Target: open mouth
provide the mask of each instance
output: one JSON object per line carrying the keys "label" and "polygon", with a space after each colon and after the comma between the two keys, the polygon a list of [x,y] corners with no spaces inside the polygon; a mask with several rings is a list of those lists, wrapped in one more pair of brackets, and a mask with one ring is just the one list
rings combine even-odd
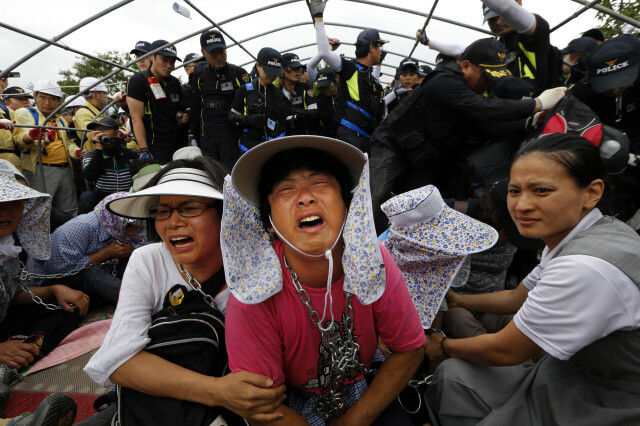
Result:
{"label": "open mouth", "polygon": [[188,247],[194,244],[194,242],[193,238],[189,237],[175,237],[170,239],[170,243],[175,247],[177,248],[181,248]]}
{"label": "open mouth", "polygon": [[311,228],[322,224],[323,222],[322,218],[321,217],[316,215],[312,215],[304,218],[300,220],[299,227],[303,229],[306,228]]}

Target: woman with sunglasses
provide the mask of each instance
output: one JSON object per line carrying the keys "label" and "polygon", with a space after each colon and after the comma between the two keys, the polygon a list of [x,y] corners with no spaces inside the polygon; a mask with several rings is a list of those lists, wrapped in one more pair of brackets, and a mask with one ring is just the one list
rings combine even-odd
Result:
{"label": "woman with sunglasses", "polygon": [[[433,359],[449,358],[438,367],[426,396],[441,425],[548,425],[552,424],[613,425],[640,424],[640,265],[640,238],[630,227],[600,211],[609,192],[604,166],[597,147],[575,134],[554,134],[526,143],[517,154],[511,167],[507,201],[510,214],[522,236],[542,239],[546,244],[540,263],[516,289],[491,294],[456,296],[454,305],[496,314],[515,314],[513,320],[500,332],[462,339],[450,339],[434,334],[430,336],[426,353]],[[526,363],[542,349],[548,354],[535,364]]]}
{"label": "woman with sunglasses", "polygon": [[[222,183],[225,172],[222,166],[203,157],[174,161],[160,171],[142,190],[108,204],[109,211],[131,218],[152,220],[161,242],[134,250],[124,277],[113,322],[102,346],[84,369],[93,380],[106,386],[114,384],[156,397],[187,401],[211,407],[224,407],[244,417],[265,420],[275,419],[277,415],[271,412],[283,401],[284,386],[271,389],[273,382],[265,377],[245,372],[219,377],[204,375],[178,365],[145,350],[151,341],[149,332],[152,316],[167,307],[167,300],[175,307],[177,294],[187,296],[204,292],[220,314],[225,314],[229,291],[226,287],[220,247],[220,228],[222,213]],[[151,418],[142,419],[142,424],[152,424]],[[112,408],[109,419],[114,415]]]}

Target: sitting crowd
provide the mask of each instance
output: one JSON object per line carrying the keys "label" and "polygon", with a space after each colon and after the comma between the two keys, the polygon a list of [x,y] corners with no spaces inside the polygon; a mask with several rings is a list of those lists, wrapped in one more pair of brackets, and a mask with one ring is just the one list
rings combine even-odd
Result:
{"label": "sitting crowd", "polygon": [[[445,56],[435,69],[422,72],[416,60],[405,58],[386,96],[375,72],[384,57],[379,31],[367,28],[358,35],[355,61],[336,54],[339,42],[326,36],[323,19],[326,0],[310,1],[319,54],[310,60],[306,84],[298,56],[262,48],[251,74],[227,62],[225,38],[216,30],[205,31],[200,39],[204,61],[190,68],[189,83],[181,87],[172,74],[178,51],[165,40],[136,43],[140,71],[131,78],[127,93],[116,95],[130,124],[105,115],[106,88],[90,77],[81,84],[86,106],[73,114],[74,133],[57,113],[63,96],[57,83],[41,80],[34,87],[35,108],[25,104],[7,109],[0,134],[9,133],[19,155],[0,157],[0,403],[9,398],[11,383],[77,328],[91,307],[116,306],[108,333],[83,371],[98,384],[110,389],[108,403],[78,425],[223,424],[528,425],[565,424],[620,425],[640,423],[640,270],[638,132],[640,42],[627,35],[602,42],[580,36],[562,51],[566,67],[563,81],[548,78],[549,62],[509,58],[509,49],[520,47],[538,58],[551,57],[548,22],[522,8],[520,0],[485,0],[482,13],[497,39],[481,39],[462,47],[432,40],[418,31],[417,40]],[[47,397],[35,411],[0,421],[9,425],[72,425],[77,409],[72,397],[57,392]],[[593,119],[589,131],[556,127],[575,108]],[[9,102],[29,96],[0,82]],[[406,388],[418,389],[418,409],[407,406]]]}

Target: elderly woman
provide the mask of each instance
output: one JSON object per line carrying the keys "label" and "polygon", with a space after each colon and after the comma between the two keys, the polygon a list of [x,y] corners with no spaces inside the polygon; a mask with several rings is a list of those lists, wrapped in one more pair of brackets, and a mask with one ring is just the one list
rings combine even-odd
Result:
{"label": "elderly woman", "polygon": [[[288,384],[291,389],[287,405],[282,407],[283,416],[272,424],[318,424],[331,423],[368,424],[385,419],[393,424],[411,424],[410,420],[394,401],[416,371],[423,358],[424,334],[418,316],[400,272],[387,251],[377,241],[372,219],[366,158],[357,148],[335,139],[313,136],[296,136],[263,143],[243,155],[233,169],[232,182],[226,184],[223,224],[223,249],[226,276],[234,297],[230,298],[227,316],[227,341],[231,371],[251,371],[271,377],[275,385]],[[369,372],[380,337],[392,351],[369,385],[364,375]]]}
{"label": "elderly woman", "polygon": [[[85,315],[90,300],[87,295],[62,285],[53,285],[49,287],[38,287],[20,278],[20,272],[26,272],[25,265],[29,257],[39,259],[49,257],[49,212],[52,198],[17,182],[12,171],[3,163],[0,167],[0,404],[9,397],[8,385],[18,377],[15,370],[28,366],[38,357],[44,355],[56,347],[63,338],[78,326],[79,315]],[[76,414],[76,405],[70,397],[55,393],[45,400],[36,413],[26,413],[12,420],[7,424],[50,424],[71,425]]]}
{"label": "elderly woman", "polygon": [[[181,413],[169,413],[164,407],[177,400],[186,402],[179,407],[190,407],[200,411],[202,425],[209,425],[220,411],[216,407],[225,407],[245,417],[269,421],[278,415],[271,412],[283,401],[283,387],[271,389],[272,380],[250,373],[231,374],[221,377],[222,368],[212,376],[199,373],[151,352],[150,325],[155,314],[168,307],[172,309],[189,297],[206,301],[214,316],[222,317],[226,310],[229,291],[225,284],[220,243],[220,223],[222,215],[222,183],[225,172],[220,165],[201,157],[191,160],[180,160],[172,162],[155,175],[143,190],[111,202],[108,208],[113,212],[130,218],[151,219],[161,242],[144,246],[134,251],[124,275],[118,303],[111,327],[100,350],[92,357],[85,370],[93,380],[105,386],[115,384],[147,396],[145,407],[139,407],[138,420],[124,424],[199,424],[180,419],[172,423],[171,417]],[[216,344],[224,345],[224,336],[215,335]],[[132,403],[123,395],[122,403],[131,407]],[[223,345],[218,358],[226,356]]]}
{"label": "elderly woman", "polygon": [[122,279],[112,273],[113,267],[109,265],[100,266],[96,265],[110,259],[128,259],[135,246],[144,239],[144,223],[117,216],[107,210],[107,203],[127,195],[123,191],[108,196],[99,203],[92,212],[77,216],[58,228],[51,236],[52,250],[51,257],[46,260],[38,260],[34,262],[35,272],[43,274],[67,273],[80,269],[78,273],[66,278],[46,281],[45,285],[52,282],[61,282],[73,288],[84,291],[93,297],[98,297],[112,303],[116,301]]}
{"label": "elderly woman", "polygon": [[[515,313],[513,320],[502,330],[496,333],[462,339],[447,339],[433,334],[426,351],[431,358],[451,357],[437,368],[434,381],[427,391],[427,398],[441,425],[538,425],[561,424],[600,425],[627,425],[640,423],[640,261],[640,238],[631,228],[611,217],[603,216],[599,208],[608,191],[603,163],[595,146],[576,135],[554,134],[526,143],[517,154],[511,169],[507,202],[511,216],[524,237],[543,239],[546,245],[539,265],[513,290],[481,295],[455,295],[449,298],[450,305],[499,314]],[[536,364],[522,364],[542,349],[548,354]]]}

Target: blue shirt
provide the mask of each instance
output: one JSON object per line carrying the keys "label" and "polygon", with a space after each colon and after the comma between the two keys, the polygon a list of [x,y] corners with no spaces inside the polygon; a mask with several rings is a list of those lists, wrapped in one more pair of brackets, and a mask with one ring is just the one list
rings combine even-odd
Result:
{"label": "blue shirt", "polygon": [[111,237],[99,221],[97,216],[93,211],[73,218],[55,230],[51,237],[51,257],[47,260],[34,260],[34,273],[45,274],[67,272],[82,267],[89,263],[89,254],[93,254],[108,245],[108,241]]}

